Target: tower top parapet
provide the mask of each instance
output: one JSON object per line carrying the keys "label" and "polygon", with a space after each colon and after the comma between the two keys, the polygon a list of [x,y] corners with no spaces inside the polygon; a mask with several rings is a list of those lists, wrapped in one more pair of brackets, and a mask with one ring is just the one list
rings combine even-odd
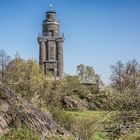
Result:
{"label": "tower top parapet", "polygon": [[45,19],[43,24],[51,24],[49,23],[54,24],[58,24],[59,26],[59,21],[57,20],[57,16],[55,11],[51,10],[52,11],[47,11],[46,14],[46,19]]}
{"label": "tower top parapet", "polygon": [[50,13],[55,14],[56,14],[56,11],[52,10],[50,10],[45,13],[47,14],[52,14]]}

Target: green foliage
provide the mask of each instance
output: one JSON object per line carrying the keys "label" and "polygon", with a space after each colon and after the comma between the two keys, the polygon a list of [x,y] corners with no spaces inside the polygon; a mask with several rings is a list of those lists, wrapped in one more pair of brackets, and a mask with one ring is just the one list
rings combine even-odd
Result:
{"label": "green foliage", "polygon": [[76,76],[68,76],[66,77],[65,78],[64,89],[65,95],[69,96],[74,95],[78,95],[79,93],[79,89],[81,88],[80,84],[81,86],[79,78]]}
{"label": "green foliage", "polygon": [[96,133],[95,134],[91,139],[92,140],[109,140],[108,136],[107,138],[107,133],[105,132],[100,132],[100,131]]}
{"label": "green foliage", "polygon": [[58,136],[51,136],[46,138],[46,140],[75,140],[73,138],[60,136],[56,135]]}
{"label": "green foliage", "polygon": [[77,73],[80,78],[81,81],[85,83],[91,83],[95,82],[96,83],[97,82],[99,77],[96,75],[94,70],[93,67],[82,65],[84,64],[81,64],[77,66]]}
{"label": "green foliage", "polygon": [[[43,85],[41,89],[40,90],[41,92],[37,94],[40,95],[39,98],[45,101],[46,105],[57,107],[62,107],[63,109],[62,99],[64,98],[62,97],[69,96],[75,99],[76,100],[85,100],[87,95],[89,94],[89,89],[88,89],[82,84],[80,82],[78,78],[79,77],[72,76],[68,76],[66,77],[62,80],[56,80],[52,81],[46,80]],[[69,108],[64,108],[67,109]]]}
{"label": "green foliage", "polygon": [[9,61],[10,61],[10,57],[2,50],[0,50],[0,81],[3,83],[5,79],[5,70]]}
{"label": "green foliage", "polygon": [[12,60],[11,60],[6,69],[5,82],[7,84],[14,90],[18,93],[23,97],[29,101],[31,101],[32,97],[36,94],[34,93],[41,92],[38,90],[42,89],[40,87],[42,86],[44,81],[45,81],[45,77],[42,71],[37,63],[33,60],[28,60],[26,61],[22,59],[18,56],[16,56],[16,58]]}
{"label": "green foliage", "polygon": [[95,94],[88,94],[86,97],[86,99],[89,103],[89,109],[92,110],[106,110],[106,102],[108,102],[107,98],[108,100],[108,97],[104,91],[103,91]]}
{"label": "green foliage", "polygon": [[111,79],[112,83],[112,87],[118,91],[121,92],[127,89],[130,89],[134,91],[138,89],[140,85],[140,64],[134,59],[131,61],[129,61],[125,64],[124,64],[120,61],[117,62],[116,65],[112,65],[111,67],[112,71]]}
{"label": "green foliage", "polygon": [[120,92],[115,93],[113,92],[108,99],[108,104],[105,106],[108,106],[110,109],[115,111],[116,112],[112,114],[109,122],[105,122],[107,123],[109,127],[108,128],[110,138],[114,139],[116,138],[120,138],[123,132],[124,133],[125,131],[125,135],[126,135],[132,132],[135,132],[136,130],[135,126],[140,123],[140,110],[139,112],[140,104],[140,96],[139,92],[135,92],[132,90],[127,90],[125,91],[120,93]]}
{"label": "green foliage", "polygon": [[137,92],[132,92],[134,91],[127,89],[129,90],[126,90],[122,92],[114,91],[114,90],[109,93],[108,93],[105,104],[104,105],[106,109],[111,110],[129,111],[134,110],[139,110],[140,106],[140,95],[139,91]]}
{"label": "green foliage", "polygon": [[61,126],[65,127],[66,129],[70,131],[78,138],[82,140],[92,140],[93,136],[95,136],[97,132],[101,131],[102,127],[101,129],[102,126],[100,122],[102,118],[100,113],[98,112],[89,111],[73,112],[69,111],[69,112],[58,109],[54,109],[52,113],[54,118],[59,122]]}
{"label": "green foliage", "polygon": [[122,140],[139,140],[140,138],[140,131],[138,130],[133,133],[127,134],[128,135],[124,135],[119,139]]}
{"label": "green foliage", "polygon": [[79,139],[83,140],[87,139],[85,140],[92,140],[92,138],[98,130],[99,128],[97,121],[93,119],[82,119],[84,120],[77,121],[75,127],[74,126],[75,134]]}
{"label": "green foliage", "polygon": [[66,76],[64,82],[65,80],[63,87],[63,91],[61,91],[65,94],[63,95],[70,96],[74,95],[80,98],[81,99],[85,99],[87,94],[91,93],[90,92],[88,88],[82,84],[81,83],[78,77],[76,76]]}
{"label": "green foliage", "polygon": [[92,139],[97,140],[95,139],[99,140],[103,140],[103,138],[107,138],[107,137],[104,132],[104,136],[103,134],[103,129],[102,122],[104,118],[105,120],[106,116],[102,115],[105,113],[101,111],[100,112],[98,111],[77,111],[75,112],[68,112],[68,113],[73,115],[73,116],[76,120],[75,125],[73,129],[75,133],[74,133],[79,139],[83,140],[87,139],[88,140],[94,140]]}
{"label": "green foliage", "polygon": [[62,126],[68,130],[71,130],[73,125],[74,125],[75,121],[75,119],[72,114],[69,114],[62,110],[58,108],[54,108],[50,110],[52,111],[51,112],[52,114],[54,119]]}
{"label": "green foliage", "polygon": [[37,61],[31,60],[26,60],[26,61],[18,56],[20,55],[16,55],[14,59],[10,61],[6,67],[5,72],[5,78],[4,82],[12,89],[17,93],[20,95],[29,102],[31,102],[35,103],[38,107],[46,106],[63,107],[61,102],[63,97],[66,96],[70,96],[85,100],[87,95],[91,92],[85,85],[81,84],[81,82],[78,76],[67,76],[63,79],[61,80],[57,80],[51,77],[46,77],[43,72],[42,70],[36,62]]}
{"label": "green foliage", "polygon": [[[33,103],[37,106],[46,110],[46,108],[50,107],[50,111],[57,122],[62,126],[73,133],[80,139],[89,140],[95,139],[99,139],[102,137],[106,138],[107,132],[109,137],[111,140],[122,138],[122,140],[132,138],[138,139],[139,135],[136,129],[131,130],[125,129],[128,133],[122,136],[122,127],[117,126],[122,126],[124,127],[138,124],[140,121],[140,110],[139,112],[140,104],[140,67],[139,63],[135,60],[130,61],[124,65],[120,60],[116,65],[112,65],[111,86],[108,90],[99,91],[98,89],[94,90],[94,87],[90,88],[84,83],[97,83],[97,86],[99,86],[101,81],[99,77],[95,72],[93,68],[88,66],[82,65],[77,66],[77,72],[78,76],[67,76],[62,79],[55,79],[51,76],[47,78],[35,60],[26,60],[21,59],[19,55],[9,62],[9,59],[5,53],[0,52],[0,71],[1,81],[8,85],[11,89],[15,90],[15,91],[28,101]],[[64,106],[63,107],[62,99],[67,96],[77,101],[83,101],[87,102],[91,110],[97,110],[97,112],[71,112],[67,112],[63,110]],[[22,127],[18,129],[11,129],[9,133],[8,133],[1,137],[6,140],[8,139],[12,140],[17,139],[31,139],[35,140],[39,138],[33,131],[25,127]],[[16,118],[16,115],[15,111],[20,108],[18,104],[11,116],[14,121],[9,125],[17,127],[21,125]],[[106,120],[106,116],[101,119],[100,115],[97,113],[100,110],[108,111],[113,112]],[[57,136],[47,137],[47,140],[63,140],[68,139],[61,137]],[[103,125],[102,121],[108,125],[112,124],[107,129],[110,131],[105,132],[106,128],[100,127]],[[0,90],[0,99],[5,99],[2,93]],[[66,110],[70,110],[67,106]],[[4,61],[1,61],[3,59],[4,57]]]}
{"label": "green foliage", "polygon": [[0,138],[0,140],[40,140],[40,138],[34,131],[30,129],[25,126],[18,128],[13,128],[7,133]]}

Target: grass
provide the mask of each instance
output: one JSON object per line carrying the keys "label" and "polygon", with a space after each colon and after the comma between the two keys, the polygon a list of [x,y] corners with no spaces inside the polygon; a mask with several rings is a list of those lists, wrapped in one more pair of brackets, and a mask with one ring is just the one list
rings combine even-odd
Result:
{"label": "grass", "polygon": [[77,119],[86,119],[93,118],[97,118],[101,119],[101,112],[97,111],[71,111],[73,112],[68,111],[67,113],[71,114]]}
{"label": "grass", "polygon": [[89,119],[94,119],[99,121],[102,122],[110,117],[110,115],[112,112],[111,113],[106,111],[67,111],[65,112],[73,116],[76,120]]}
{"label": "grass", "polygon": [[96,122],[95,124],[95,128],[96,127],[94,131],[95,131],[94,135],[92,137],[93,140],[109,140],[108,136],[107,138],[107,133],[103,132],[103,124],[104,120],[106,120],[110,117],[110,113],[109,112],[101,111],[67,111],[66,113],[70,114],[70,115],[76,119],[76,121],[80,121],[79,122],[83,120],[83,121],[85,120],[89,121],[87,120],[92,120]]}

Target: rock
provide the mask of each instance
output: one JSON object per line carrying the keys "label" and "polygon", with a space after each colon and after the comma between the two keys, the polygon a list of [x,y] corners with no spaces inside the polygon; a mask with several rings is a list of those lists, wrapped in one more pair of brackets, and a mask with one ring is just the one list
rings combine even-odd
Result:
{"label": "rock", "polygon": [[89,106],[87,102],[80,99],[73,99],[73,98],[69,96],[66,96],[62,98],[62,106],[67,109],[74,110],[88,110],[89,108]]}
{"label": "rock", "polygon": [[5,120],[1,114],[0,119],[0,135],[7,132],[9,129],[8,130],[8,125],[6,121]]}
{"label": "rock", "polygon": [[7,112],[9,107],[7,102],[3,100],[0,99],[0,111],[3,112]]}
{"label": "rock", "polygon": [[29,128],[33,129],[40,134],[40,135],[43,139],[45,136],[54,135],[58,134],[66,136],[70,136],[71,134],[63,128],[58,125],[52,118],[48,112],[43,112],[39,109],[34,106],[21,98],[15,93],[6,86],[2,85],[0,85],[0,103],[2,107],[0,111],[1,112],[0,117],[0,134],[1,134],[7,131],[8,127],[8,126],[15,118],[13,118],[13,113],[16,118],[17,119],[19,119],[21,123],[26,124]]}

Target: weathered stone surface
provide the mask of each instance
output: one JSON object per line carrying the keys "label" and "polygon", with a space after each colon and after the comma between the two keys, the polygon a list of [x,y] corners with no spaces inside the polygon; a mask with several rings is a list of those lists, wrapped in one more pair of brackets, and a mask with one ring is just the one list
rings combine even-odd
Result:
{"label": "weathered stone surface", "polygon": [[[14,111],[14,116],[20,120],[20,122],[21,122],[27,125],[28,127],[33,129],[37,132],[43,137],[55,134],[60,134],[66,136],[72,135],[71,134],[58,125],[52,118],[49,114],[48,112],[43,113],[41,110],[35,107],[31,104],[27,102],[21,98],[17,96],[14,92],[7,87],[6,86],[0,85],[0,97],[1,103],[4,102],[5,102],[6,107],[3,108],[6,110],[0,110],[0,134],[3,133],[8,129],[8,125],[13,121],[13,113]],[[8,106],[8,110],[7,108]]]}
{"label": "weathered stone surface", "polygon": [[6,121],[2,115],[0,117],[0,135],[7,132],[9,129],[8,125]]}
{"label": "weathered stone surface", "polygon": [[43,22],[42,36],[38,37],[38,42],[40,46],[39,58],[40,64],[43,68],[44,66],[44,72],[46,75],[48,71],[55,77],[63,77],[64,72],[63,49],[64,37],[60,32],[60,25],[58,21],[56,16],[56,12],[54,11],[50,11],[46,13],[46,18]]}
{"label": "weathered stone surface", "polygon": [[8,103],[5,101],[0,99],[0,111],[3,112],[7,112],[9,107]]}
{"label": "weathered stone surface", "polygon": [[66,97],[63,97],[62,102],[63,107],[68,108],[66,109],[77,110],[88,110],[89,106],[87,102],[85,101],[83,101],[79,99],[74,99],[68,96],[64,96]]}

